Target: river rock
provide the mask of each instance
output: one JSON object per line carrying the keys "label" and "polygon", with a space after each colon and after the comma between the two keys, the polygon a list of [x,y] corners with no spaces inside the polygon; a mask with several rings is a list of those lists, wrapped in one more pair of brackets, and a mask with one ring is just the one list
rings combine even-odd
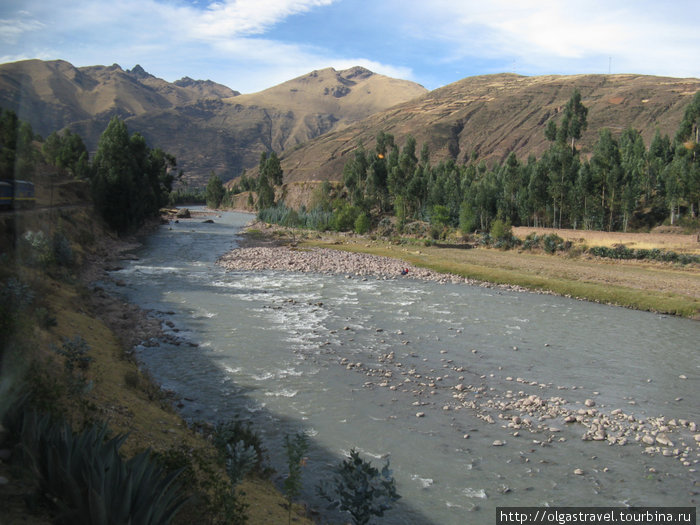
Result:
{"label": "river rock", "polygon": [[673,442],[669,439],[667,435],[663,433],[661,433],[656,436],[655,441],[662,446],[673,447]]}

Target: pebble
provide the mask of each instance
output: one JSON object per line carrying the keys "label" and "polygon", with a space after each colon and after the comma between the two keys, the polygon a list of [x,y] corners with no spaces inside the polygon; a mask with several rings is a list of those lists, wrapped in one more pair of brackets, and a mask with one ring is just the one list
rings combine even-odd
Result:
{"label": "pebble", "polygon": [[573,473],[576,475],[583,475],[584,473],[582,469],[578,468],[573,471]]}

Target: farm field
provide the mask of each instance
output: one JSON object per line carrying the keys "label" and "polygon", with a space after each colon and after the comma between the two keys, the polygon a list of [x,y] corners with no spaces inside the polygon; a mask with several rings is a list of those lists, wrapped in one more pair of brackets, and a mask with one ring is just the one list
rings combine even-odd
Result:
{"label": "farm field", "polygon": [[[631,233],[565,229],[522,227],[513,227],[513,234],[522,239],[533,232],[542,235],[554,233],[566,240],[591,246],[602,246],[609,247],[620,244],[632,249],[650,249],[654,248],[681,253],[700,255],[700,237],[696,234],[692,235],[680,233]],[[673,227],[661,227],[656,230],[667,229],[673,231]]]}

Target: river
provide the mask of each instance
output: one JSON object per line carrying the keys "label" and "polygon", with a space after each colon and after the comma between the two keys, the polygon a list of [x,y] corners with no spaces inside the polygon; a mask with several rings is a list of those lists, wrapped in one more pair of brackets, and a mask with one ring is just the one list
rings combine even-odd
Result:
{"label": "river", "polygon": [[[379,468],[388,458],[402,499],[380,522],[395,524],[433,524],[494,523],[496,506],[617,506],[698,506],[698,452],[691,421],[700,426],[700,326],[698,322],[552,296],[457,284],[274,271],[228,272],[215,264],[216,258],[236,246],[236,232],[252,218],[245,213],[222,213],[211,224],[195,218],[159,228],[114,277],[126,284],[112,289],[162,319],[165,328],[183,342],[136,348],[138,358],[163,386],[179,395],[186,419],[215,422],[239,417],[251,421],[265,439],[271,464],[282,474],[287,466],[280,452],[283,435],[303,431],[312,439],[304,474],[304,499],[320,509],[314,486],[353,448]],[[583,434],[596,424],[610,424],[603,439],[582,440]],[[644,444],[641,437],[659,432],[673,444]],[[566,416],[579,416],[579,422],[565,423]]]}

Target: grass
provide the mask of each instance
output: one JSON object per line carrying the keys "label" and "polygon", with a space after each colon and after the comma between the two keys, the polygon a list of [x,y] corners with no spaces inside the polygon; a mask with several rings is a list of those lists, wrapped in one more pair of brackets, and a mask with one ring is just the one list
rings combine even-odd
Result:
{"label": "grass", "polygon": [[696,255],[700,255],[700,243],[695,235],[691,235],[679,233],[632,233],[560,229],[525,227],[514,227],[513,234],[520,238],[524,238],[531,233],[543,234],[554,233],[566,240],[589,246],[596,246],[613,247],[617,245],[624,245],[630,248],[639,249],[658,249]]}
{"label": "grass", "polygon": [[355,237],[326,236],[320,239],[304,241],[303,245],[324,247],[398,258],[416,266],[486,282],[519,286],[532,290],[551,292],[559,295],[642,310],[700,319],[700,269],[693,267],[681,268],[666,264],[594,260],[590,258],[497,250],[484,248],[463,249],[413,245],[409,247]]}

